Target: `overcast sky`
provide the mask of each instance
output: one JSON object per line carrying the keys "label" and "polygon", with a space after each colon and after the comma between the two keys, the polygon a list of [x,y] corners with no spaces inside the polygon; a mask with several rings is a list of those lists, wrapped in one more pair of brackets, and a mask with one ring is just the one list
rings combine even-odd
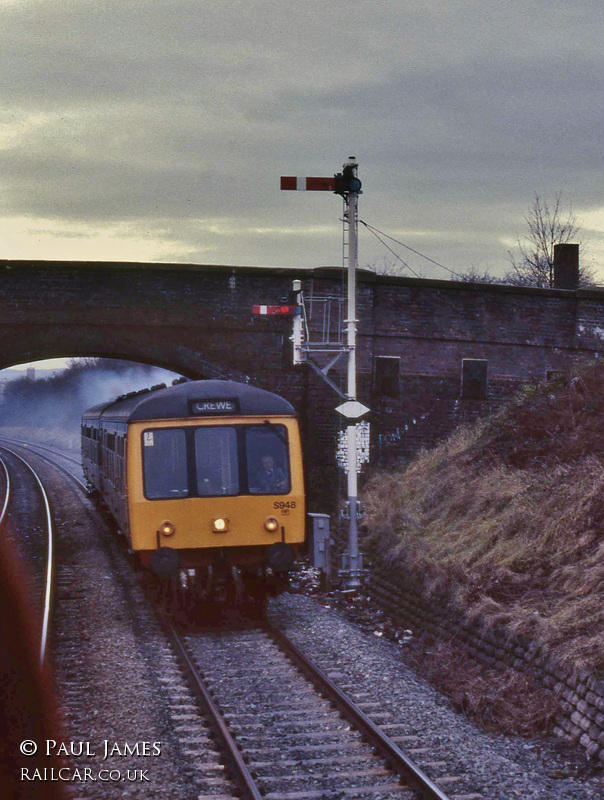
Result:
{"label": "overcast sky", "polygon": [[[585,256],[604,284],[603,35],[601,0],[466,2],[424,0],[415,4],[394,0],[109,0],[0,0],[0,216],[1,258],[98,259],[308,267],[341,263],[341,200],[330,193],[279,192],[279,175],[333,175],[350,154],[357,157],[364,189],[360,209],[362,219],[458,272],[471,267],[502,275],[509,267],[507,252],[526,228],[523,218],[536,192],[550,202],[560,190],[579,218],[589,249]],[[392,261],[394,257],[365,230],[360,231],[360,265]],[[448,277],[446,272],[392,245],[411,266],[426,277]]]}

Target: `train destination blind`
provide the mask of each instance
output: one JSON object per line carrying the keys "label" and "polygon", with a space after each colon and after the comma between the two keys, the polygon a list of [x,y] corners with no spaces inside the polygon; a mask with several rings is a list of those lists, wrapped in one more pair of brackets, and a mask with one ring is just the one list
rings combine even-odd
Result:
{"label": "train destination blind", "polygon": [[233,399],[220,399],[216,399],[192,401],[191,406],[191,413],[199,416],[223,414],[227,415],[232,414],[237,414],[239,410],[237,400]]}

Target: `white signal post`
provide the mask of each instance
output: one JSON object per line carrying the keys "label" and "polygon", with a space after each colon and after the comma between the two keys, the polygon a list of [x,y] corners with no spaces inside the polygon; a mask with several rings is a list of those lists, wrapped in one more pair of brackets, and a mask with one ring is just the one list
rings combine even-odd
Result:
{"label": "white signal post", "polygon": [[[334,191],[343,196],[345,205],[344,221],[348,228],[348,264],[347,317],[346,321],[348,362],[347,377],[347,401],[336,410],[347,418],[347,456],[348,460],[347,513],[349,523],[347,583],[348,588],[361,587],[362,561],[358,546],[358,527],[359,511],[357,470],[358,466],[357,451],[356,422],[370,410],[356,400],[356,337],[358,321],[356,317],[356,277],[358,254],[358,199],[361,192],[361,184],[357,176],[358,165],[354,157],[350,157],[348,162],[344,164],[342,173],[331,178],[281,177],[281,189],[300,191]],[[301,316],[294,318],[293,342],[294,346],[294,364],[302,363],[307,358],[303,348],[303,322]],[[301,281],[294,281],[294,291],[301,289]]]}
{"label": "white signal post", "polygon": [[[348,401],[356,401],[357,388],[356,381],[356,335],[358,322],[356,312],[356,275],[358,255],[358,206],[359,190],[348,192],[344,219],[348,226],[348,277],[347,320],[348,372],[347,389]],[[349,533],[348,537],[349,565],[348,583],[349,588],[357,588],[361,586],[361,568],[358,544],[358,500],[356,419],[349,419],[347,430],[348,460],[348,472],[347,476]],[[349,162],[356,179],[358,166],[352,157]]]}
{"label": "white signal post", "polygon": [[[302,351],[303,335],[303,319],[301,313],[293,317],[293,333],[292,337],[293,343],[293,364],[296,365],[302,364],[304,359]],[[300,295],[302,288],[302,282],[299,280],[293,280],[293,291],[297,299],[298,304],[301,304]]]}

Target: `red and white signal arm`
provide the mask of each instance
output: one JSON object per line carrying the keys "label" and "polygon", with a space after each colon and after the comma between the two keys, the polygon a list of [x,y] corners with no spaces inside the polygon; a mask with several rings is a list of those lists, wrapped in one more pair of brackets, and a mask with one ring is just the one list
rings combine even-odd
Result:
{"label": "red and white signal arm", "polygon": [[290,305],[253,305],[253,313],[257,315],[294,316],[300,313],[299,306],[294,304]]}
{"label": "red and white signal arm", "polygon": [[333,192],[335,189],[335,177],[306,177],[282,176],[280,186],[281,190],[308,191],[328,191]]}

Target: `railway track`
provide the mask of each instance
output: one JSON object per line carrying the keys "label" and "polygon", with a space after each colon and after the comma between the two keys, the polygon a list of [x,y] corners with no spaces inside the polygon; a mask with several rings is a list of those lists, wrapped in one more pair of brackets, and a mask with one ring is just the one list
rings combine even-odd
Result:
{"label": "railway track", "polygon": [[[108,529],[74,479],[52,456],[37,453],[34,460],[46,483],[55,507],[57,536],[62,558],[57,566],[57,602],[54,616],[52,653],[57,681],[57,699],[65,728],[65,740],[88,741],[97,757],[76,756],[68,761],[72,770],[88,771],[93,777],[75,785],[77,797],[94,799],[100,797],[112,800],[126,796],[143,800],[167,796],[179,800],[202,797],[212,800],[236,797],[236,790],[226,775],[221,754],[215,747],[205,720],[180,673],[176,658],[127,562],[122,544]],[[135,753],[102,760],[103,740],[118,742],[121,747],[147,739],[161,749],[161,757],[142,759]],[[108,768],[118,772],[126,782],[99,783],[99,772]],[[128,681],[115,680],[117,675],[128,675]],[[20,449],[25,456],[29,449]]]}
{"label": "railway track", "polygon": [[[163,703],[172,721],[173,733],[185,757],[191,761],[196,796],[213,800],[237,796],[259,800],[340,800],[345,798],[403,800],[450,800],[438,780],[439,763],[424,762],[420,770],[403,749],[410,738],[395,723],[375,724],[384,716],[367,697],[351,697],[355,687],[336,686],[325,668],[316,668],[284,635],[267,623],[236,629],[207,631],[178,630],[163,617],[161,621],[174,649],[171,656],[160,644],[154,662],[159,671]],[[64,474],[67,470],[49,455],[38,453],[45,461],[54,463]],[[480,795],[451,795],[451,800],[460,800]],[[445,786],[452,776],[444,775]],[[187,671],[184,683],[181,670]]]}
{"label": "railway track", "polygon": [[[81,460],[67,453],[48,446],[37,443],[16,439],[12,437],[0,436],[0,443],[5,442],[35,453],[71,477],[86,491],[86,485],[82,479],[82,471]],[[61,461],[66,462],[67,466],[61,465],[57,459]]]}
{"label": "railway track", "polygon": [[[296,668],[266,627],[256,626],[218,631],[183,629],[175,632],[179,645],[166,639],[134,573],[128,568],[125,550],[75,484],[65,487],[65,469],[55,463],[62,476],[45,469],[43,461],[31,456],[51,495],[61,555],[57,581],[58,598],[53,650],[67,738],[75,741],[141,739],[161,742],[162,755],[150,764],[149,784],[77,785],[77,797],[110,800],[128,797],[221,800],[238,797],[271,800],[374,800],[448,797],[452,800],[523,797],[583,798],[601,796],[587,781],[565,779],[562,787],[550,768],[559,756],[549,750],[544,770],[539,757],[524,748],[510,759],[510,743],[490,740],[474,747],[474,731],[417,687],[412,677],[372,647],[372,641],[302,597],[284,597],[272,606],[270,614],[320,666],[321,670],[405,755],[417,762],[442,793],[434,795],[427,786],[414,789],[407,773],[404,778],[367,732],[343,717],[329,686],[317,692],[314,680]],[[6,452],[7,472],[0,465],[0,489],[23,485],[27,468]],[[111,766],[135,772],[141,761],[134,757],[115,758]],[[107,767],[104,761],[77,758],[72,762],[81,769]],[[198,695],[208,696],[217,710],[215,721]],[[41,496],[35,498],[31,476],[28,505],[42,504]],[[247,773],[249,786],[236,779],[242,765]],[[190,664],[184,670],[178,649],[181,645]],[[4,530],[11,501],[4,495]],[[240,768],[228,761],[229,748]]]}
{"label": "railway track", "polygon": [[[398,741],[410,738],[386,732],[367,714],[372,704],[355,701],[332,681],[326,673],[314,664],[279,631],[268,623],[239,629],[196,632],[178,631],[164,616],[162,621],[201,704],[210,716],[240,790],[246,798],[273,800],[328,800],[332,798],[370,798],[448,800],[446,792],[402,750]],[[438,771],[439,764],[433,763],[431,767]]]}
{"label": "railway track", "polygon": [[[26,563],[30,566],[34,588],[33,603],[39,613],[39,657],[41,664],[46,660],[50,627],[54,602],[54,594],[56,566],[53,517],[49,499],[44,485],[37,471],[24,457],[3,444],[0,449],[4,454],[0,459],[5,478],[5,494],[0,515],[0,525],[3,529],[10,526],[17,549]],[[32,483],[39,502],[31,504]],[[17,479],[11,479],[11,472],[17,473]]]}

